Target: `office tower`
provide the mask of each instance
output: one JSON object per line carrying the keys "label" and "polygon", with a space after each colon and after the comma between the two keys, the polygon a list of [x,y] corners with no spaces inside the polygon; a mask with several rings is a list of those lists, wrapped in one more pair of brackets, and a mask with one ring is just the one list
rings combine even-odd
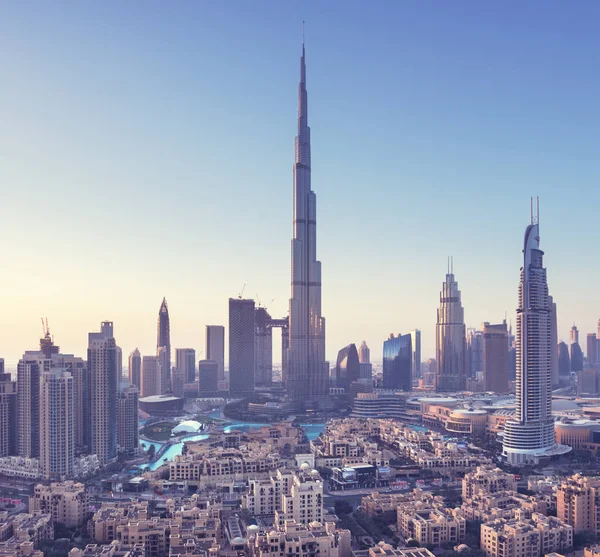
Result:
{"label": "office tower", "polygon": [[157,354],[160,358],[160,350],[163,346],[166,351],[166,356],[164,353],[161,359],[161,363],[163,367],[162,371],[164,375],[163,382],[162,393],[167,392],[170,388],[171,381],[170,377],[171,369],[171,354],[170,331],[170,322],[167,301],[166,303],[166,298],[163,298],[159,312],[157,327]]}
{"label": "office tower", "polygon": [[255,309],[255,385],[262,386],[271,385],[273,372],[272,367],[272,330],[270,325],[271,317],[265,308],[259,307]]}
{"label": "office tower", "polygon": [[552,296],[549,296],[551,311],[551,345],[553,348],[551,352],[551,382],[552,386],[559,386],[559,375],[558,352],[554,347],[556,347],[558,343],[557,307],[555,302],[553,300]]}
{"label": "office tower", "polygon": [[210,360],[201,360],[198,365],[199,371],[199,392],[200,396],[214,396],[218,391],[218,383],[219,365],[217,362]]}
{"label": "office tower", "polygon": [[161,364],[157,356],[143,356],[141,367],[141,397],[144,398],[150,396],[161,394],[162,384],[162,373]]}
{"label": "office tower", "polygon": [[487,322],[483,323],[483,364],[484,386],[485,391],[489,391],[501,394],[508,393],[508,333],[506,321],[502,323],[493,325]]}
{"label": "office tower", "polygon": [[287,382],[286,386],[290,399],[300,407],[310,405],[328,395],[328,384],[329,366],[325,356],[325,320],[321,314],[321,264],[316,257],[316,195],[311,188],[311,170],[310,131],[307,118],[307,103],[305,49],[303,41],[300,65],[301,71],[299,87],[298,120],[298,133],[295,142],[293,232],[291,255],[291,296],[289,308],[289,345],[287,359]]}
{"label": "office tower", "polygon": [[157,349],[157,357],[159,361],[161,374],[159,380],[159,392],[156,394],[162,394],[166,393],[171,390],[171,383],[170,374],[167,369],[170,361],[169,352],[166,346],[162,346]]}
{"label": "office tower", "polygon": [[45,479],[62,480],[72,475],[73,471],[75,442],[73,400],[73,378],[69,372],[56,368],[41,374],[40,381],[40,466]]}
{"label": "office tower", "polygon": [[129,381],[131,385],[135,385],[139,389],[141,389],[141,356],[140,352],[137,347],[129,356]]}
{"label": "office tower", "polygon": [[4,360],[0,358],[0,458],[15,454],[16,450],[17,412],[17,387],[16,382],[11,381],[11,375],[4,372]]}
{"label": "office tower", "polygon": [[360,374],[360,365],[358,352],[355,344],[351,344],[339,350],[337,358],[335,370],[335,383],[337,387],[345,389],[346,393],[350,393],[350,385],[354,382],[358,381]]}
{"label": "office tower", "polygon": [[570,354],[571,372],[578,372],[583,370],[583,353],[579,343],[579,334],[577,329],[575,325],[571,328],[570,337],[571,342],[570,347]]}
{"label": "office tower", "polygon": [[195,350],[191,348],[181,348],[176,350],[176,368],[182,373],[184,383],[195,383],[195,375],[196,357]]}
{"label": "office tower", "polygon": [[105,465],[117,456],[117,420],[118,416],[117,397],[117,389],[118,385],[116,343],[113,333],[113,323],[106,321],[101,323],[101,331],[88,333],[88,366],[90,377],[90,391],[91,405],[90,409],[91,425],[91,441],[90,454],[96,454],[101,465]]}
{"label": "office tower", "polygon": [[586,341],[587,341],[587,361],[589,366],[593,366],[598,363],[597,350],[598,341],[597,343],[597,337],[595,333],[588,333]]}
{"label": "office tower", "polygon": [[571,366],[570,361],[569,350],[565,342],[561,341],[557,347],[558,359],[559,371],[559,375],[564,377],[570,375]]}
{"label": "office tower", "polygon": [[436,392],[448,392],[464,390],[466,385],[466,365],[465,358],[466,346],[464,316],[464,312],[461,302],[461,294],[453,273],[453,269],[449,264],[449,269],[442,287],[440,298],[440,306],[437,313],[436,338],[436,359],[437,363]]}
{"label": "office tower", "polygon": [[532,220],[525,233],[523,254],[524,258],[520,274],[519,294],[518,298],[516,343],[517,348],[516,412],[514,418],[506,422],[503,440],[503,453],[510,464],[518,466],[538,462],[540,457],[560,454],[570,449],[555,443],[554,424],[552,414],[551,379],[551,353],[554,348],[551,344],[552,334],[552,309],[548,292],[546,270],[543,266],[543,253],[539,248],[539,232],[538,215],[534,218],[532,209]]}
{"label": "office tower", "polygon": [[139,391],[136,385],[128,385],[120,391],[118,399],[118,444],[121,451],[130,455],[134,454],[139,445],[138,416],[138,407]]}
{"label": "office tower", "polygon": [[218,325],[206,325],[206,359],[217,362],[218,368],[218,380],[223,382],[224,378],[224,326]]}
{"label": "office tower", "polygon": [[412,373],[414,378],[421,378],[421,331],[417,329],[410,332],[411,337],[412,353]]}
{"label": "office tower", "polygon": [[39,454],[39,422],[40,418],[39,409],[40,377],[40,364],[38,359],[26,359],[26,355],[19,361],[17,370],[17,451],[19,456],[32,458],[37,458]]}
{"label": "office tower", "polygon": [[367,345],[365,340],[363,340],[358,350],[359,363],[363,364],[370,364],[370,350]]}
{"label": "office tower", "polygon": [[600,391],[600,371],[592,368],[593,369],[586,369],[579,373],[578,374],[578,384],[577,395],[580,396],[594,397],[598,395]]}
{"label": "office tower", "polygon": [[466,342],[466,376],[469,378],[477,378],[479,373],[483,373],[483,336],[481,331],[470,328],[467,333]]}
{"label": "office tower", "polygon": [[181,398],[184,397],[185,383],[184,373],[176,367],[172,368],[171,380],[172,382],[171,389],[173,396]]}
{"label": "office tower", "polygon": [[255,300],[234,298],[229,298],[229,374],[230,396],[235,397],[244,397],[250,395],[254,392],[255,380]]}
{"label": "office tower", "polygon": [[412,391],[412,369],[413,355],[411,334],[395,336],[391,333],[389,339],[383,342],[383,388],[407,391]]}

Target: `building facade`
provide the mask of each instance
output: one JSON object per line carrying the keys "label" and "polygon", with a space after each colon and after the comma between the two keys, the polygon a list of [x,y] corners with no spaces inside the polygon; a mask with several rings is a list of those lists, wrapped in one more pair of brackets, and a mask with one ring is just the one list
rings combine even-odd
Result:
{"label": "building facade", "polygon": [[360,378],[360,366],[359,355],[355,344],[351,344],[339,350],[336,362],[335,373],[335,383],[337,387],[344,388],[347,394],[350,392],[350,385]]}
{"label": "building facade", "polygon": [[218,325],[206,325],[206,359],[217,362],[218,368],[218,381],[224,381],[224,338],[225,330],[224,326]]}
{"label": "building facade", "polygon": [[506,321],[502,323],[493,325],[487,322],[483,324],[483,365],[484,385],[485,391],[489,391],[500,394],[509,393],[508,378],[508,333]]}
{"label": "building facade", "polygon": [[106,321],[101,323],[101,331],[89,333],[88,346],[88,365],[90,377],[90,392],[91,404],[90,408],[91,428],[91,443],[90,452],[97,455],[100,465],[104,465],[117,456],[117,427],[118,417],[117,394],[118,379],[117,375],[116,342],[113,333],[113,323]]}
{"label": "building facade", "polygon": [[230,396],[235,397],[243,397],[251,395],[254,391],[255,385],[255,305],[254,300],[249,299],[229,298],[229,374]]}
{"label": "building facade", "polygon": [[170,331],[170,322],[168,306],[164,297],[159,310],[157,325],[157,356],[161,356],[161,348],[164,348],[161,364],[162,364],[163,382],[161,394],[167,392],[171,384],[171,354]]}
{"label": "building facade", "polygon": [[143,356],[141,364],[141,398],[161,394],[162,374],[161,365],[158,356]]}
{"label": "building facade", "polygon": [[517,466],[529,463],[537,463],[540,457],[568,452],[568,448],[555,444],[554,424],[552,413],[551,378],[552,327],[551,323],[552,313],[548,291],[546,270],[543,266],[543,253],[539,248],[540,240],[538,218],[532,216],[532,222],[526,229],[523,249],[524,261],[521,269],[518,300],[516,345],[517,349],[516,407],[515,418],[506,422],[503,439],[503,454],[511,464]]}
{"label": "building facade", "polygon": [[439,392],[451,392],[464,390],[466,386],[466,331],[464,321],[464,312],[461,300],[461,294],[452,269],[449,269],[442,287],[440,298],[440,304],[437,314],[436,337],[436,353],[437,369],[435,390]]}
{"label": "building facade", "polygon": [[198,365],[199,369],[199,396],[213,395],[218,392],[219,372],[219,366],[218,362],[210,360],[201,360]]}
{"label": "building facade", "polygon": [[383,387],[387,389],[402,390],[408,392],[412,390],[413,362],[412,334],[394,336],[392,333],[389,338],[383,343]]}
{"label": "building facade", "polygon": [[4,362],[2,359],[0,362],[0,458],[15,454],[16,452],[17,411],[17,386],[16,382],[11,381],[11,375],[4,372]]}
{"label": "building facade", "polygon": [[298,112],[298,132],[295,143],[293,226],[293,234],[291,254],[291,295],[289,307],[289,344],[287,356],[286,388],[290,399],[300,406],[319,404],[328,393],[329,365],[326,360],[325,351],[325,321],[321,309],[321,264],[316,255],[316,225],[317,221],[316,194],[311,188],[311,160],[310,129],[308,125],[305,50],[303,42],[300,64],[300,74]]}
{"label": "building facade", "polygon": [[128,385],[120,391],[118,401],[118,444],[120,451],[130,455],[135,454],[139,446],[139,428],[138,424],[139,392],[137,386],[133,385]]}
{"label": "building facade", "polygon": [[40,442],[39,429],[40,407],[39,397],[40,387],[40,376],[43,369],[43,360],[35,359],[26,355],[19,361],[17,369],[17,433],[18,455],[23,457],[32,458],[39,458],[39,446]]}
{"label": "building facade", "polygon": [[70,373],[59,369],[53,369],[41,374],[40,383],[40,467],[46,479],[60,480],[73,476],[73,471],[75,444],[73,398],[73,379]]}
{"label": "building facade", "polygon": [[129,380],[130,384],[135,386],[141,391],[141,368],[142,358],[140,352],[137,347],[133,352],[130,353],[129,360]]}
{"label": "building facade", "polygon": [[255,312],[255,385],[265,386],[272,385],[273,365],[272,348],[273,344],[272,337],[272,330],[270,324],[271,316],[264,307],[256,307]]}
{"label": "building facade", "polygon": [[178,371],[183,374],[183,379],[185,383],[194,383],[196,378],[195,376],[196,364],[196,354],[194,348],[180,348],[176,350],[176,362],[175,366]]}

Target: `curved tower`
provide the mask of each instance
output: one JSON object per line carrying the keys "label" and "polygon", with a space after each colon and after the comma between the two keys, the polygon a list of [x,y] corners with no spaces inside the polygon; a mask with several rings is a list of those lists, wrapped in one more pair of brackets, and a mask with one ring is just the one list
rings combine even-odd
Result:
{"label": "curved tower", "polygon": [[524,261],[520,274],[519,295],[517,314],[516,355],[516,394],[517,400],[515,418],[506,422],[503,438],[503,453],[510,464],[518,466],[531,463],[535,464],[542,457],[570,451],[568,447],[556,445],[551,405],[552,401],[551,382],[552,351],[556,349],[552,344],[552,300],[548,292],[546,270],[543,266],[543,252],[539,248],[539,219],[532,212],[531,224],[526,228],[523,247]]}
{"label": "curved tower", "polygon": [[305,49],[303,39],[301,56],[298,110],[298,134],[295,140],[293,231],[291,250],[291,296],[289,308],[289,347],[287,353],[287,369],[286,386],[289,397],[300,406],[309,406],[327,395],[328,391],[328,363],[325,359],[325,320],[321,314],[321,264],[316,257],[316,196],[311,187],[311,169],[310,130],[307,119],[307,103]]}
{"label": "curved tower", "polygon": [[436,337],[436,353],[437,369],[435,387],[437,392],[449,392],[465,390],[466,385],[466,331],[464,321],[464,311],[461,301],[461,293],[453,273],[453,268],[449,268],[440,295],[440,304],[437,314]]}

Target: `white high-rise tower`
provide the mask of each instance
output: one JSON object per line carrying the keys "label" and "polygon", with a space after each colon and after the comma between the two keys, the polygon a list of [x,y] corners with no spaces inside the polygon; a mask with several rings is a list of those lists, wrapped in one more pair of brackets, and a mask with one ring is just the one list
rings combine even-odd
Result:
{"label": "white high-rise tower", "polygon": [[520,273],[519,296],[519,306],[517,310],[516,359],[516,393],[517,401],[515,418],[506,422],[503,440],[503,453],[510,464],[517,466],[539,462],[539,458],[568,452],[571,448],[555,444],[554,422],[552,415],[551,371],[552,363],[552,351],[556,349],[552,341],[552,300],[548,293],[546,270],[543,266],[543,253],[539,248],[539,203],[537,213],[534,217],[532,204],[531,224],[526,229],[524,241],[524,263]]}
{"label": "white high-rise tower", "polygon": [[325,358],[325,320],[321,314],[321,264],[316,257],[316,195],[311,189],[311,172],[310,129],[307,122],[307,103],[305,50],[303,39],[299,91],[298,118],[298,133],[295,142],[293,232],[291,255],[291,296],[289,310],[289,345],[287,356],[286,386],[289,397],[299,405],[307,406],[323,398],[328,393],[328,371],[329,365]]}

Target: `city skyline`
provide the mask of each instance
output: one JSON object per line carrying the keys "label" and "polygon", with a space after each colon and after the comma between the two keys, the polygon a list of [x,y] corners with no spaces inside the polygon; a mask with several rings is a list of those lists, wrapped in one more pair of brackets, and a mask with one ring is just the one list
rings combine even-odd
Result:
{"label": "city skyline", "polygon": [[[496,33],[482,7],[469,13],[487,34],[480,49],[493,59],[495,76],[480,66],[482,57],[466,47],[468,39],[482,38],[472,26],[453,52],[469,67],[474,66],[509,98],[492,106],[501,116],[492,119],[489,93],[479,82],[455,85],[462,66],[442,48],[462,24],[452,8],[442,6],[431,22],[440,33],[430,45],[424,44],[425,8],[393,8],[382,33],[392,42],[388,53],[375,33],[379,6],[364,20],[352,4],[341,17],[348,26],[331,32],[332,7],[319,14],[280,6],[266,23],[240,4],[240,21],[247,15],[253,26],[226,21],[213,6],[202,7],[204,39],[182,22],[181,36],[195,47],[182,57],[179,43],[166,49],[156,63],[165,71],[171,60],[182,60],[168,75],[179,84],[176,102],[193,111],[192,122],[205,124],[214,146],[198,158],[208,144],[163,97],[170,89],[147,88],[149,100],[137,107],[127,86],[116,99],[129,113],[103,102],[126,67],[118,64],[97,74],[107,80],[96,97],[89,88],[66,92],[73,115],[65,118],[58,102],[65,76],[88,77],[78,53],[69,48],[79,32],[91,30],[87,17],[100,7],[78,7],[59,22],[42,6],[28,23],[38,32],[31,44],[24,44],[19,23],[26,13],[18,6],[7,7],[7,48],[17,53],[7,66],[9,86],[0,97],[13,110],[6,118],[12,140],[0,139],[0,151],[4,153],[0,182],[7,185],[5,227],[19,233],[6,235],[3,307],[7,310],[0,326],[0,354],[13,371],[22,351],[35,349],[40,315],[48,316],[55,336],[67,352],[85,357],[87,332],[103,320],[115,321],[125,355],[138,346],[142,354],[151,355],[156,303],[165,295],[170,301],[173,347],[193,346],[202,358],[204,325],[227,322],[227,300],[248,282],[248,292],[266,299],[270,315],[285,316],[289,289],[289,155],[300,20],[307,18],[307,41],[313,54],[311,69],[311,118],[318,128],[314,161],[316,189],[319,193],[319,257],[324,263],[323,315],[328,317],[327,358],[331,362],[341,347],[367,339],[374,361],[381,361],[381,346],[391,331],[423,330],[422,360],[434,355],[438,282],[447,253],[454,254],[462,292],[467,326],[500,321],[506,311],[514,326],[515,249],[520,243],[517,224],[524,198],[539,192],[544,203],[545,237],[559,322],[559,339],[566,340],[573,321],[584,336],[596,329],[598,296],[593,286],[594,267],[572,265],[594,249],[592,212],[599,195],[593,186],[597,172],[588,161],[591,100],[597,96],[598,84],[581,71],[590,56],[584,33],[578,38],[553,5],[541,15],[524,6],[518,14],[525,23],[537,18],[570,37],[568,52],[553,58],[577,86],[577,95],[536,62],[547,59],[540,30],[527,38],[507,8],[497,8],[506,28]],[[145,50],[135,47],[123,29],[116,29],[113,47],[141,69],[164,46],[143,34]],[[216,124],[198,104],[199,83],[187,75],[193,61],[226,98],[214,105],[215,92],[202,87],[200,99],[218,113],[236,108],[232,116]],[[389,88],[401,94],[399,105],[377,88],[399,84],[397,80],[368,66],[380,54],[384,63],[396,54],[406,86]],[[210,261],[212,279],[204,278],[202,257],[183,274],[178,266],[184,251],[206,244],[205,261]],[[151,247],[163,255],[163,264],[151,279],[140,284],[135,270],[145,264]],[[138,220],[171,205],[174,217],[160,231],[162,238]],[[167,111],[156,123],[169,141],[160,144],[140,123],[151,108]],[[221,34],[223,65],[232,62],[229,74],[206,55],[203,41],[215,40]],[[400,219],[386,208],[397,186],[411,210]],[[179,216],[199,213],[208,213],[197,231],[178,227]],[[81,48],[90,55],[104,41],[108,28],[98,27]],[[350,45],[359,31],[364,40],[351,63],[333,50]],[[594,20],[595,7],[585,5],[570,13],[580,26]],[[590,202],[568,213],[573,180]],[[92,101],[107,122],[86,115],[78,127],[74,121]],[[163,10],[157,6],[141,19],[141,29],[148,32]],[[348,70],[374,82],[373,90],[347,80]],[[249,71],[240,65],[235,49],[242,43],[248,48]],[[349,277],[347,255],[361,252],[362,264]],[[547,125],[571,138],[571,146],[556,142]],[[30,78],[29,97],[18,97],[16,86]],[[234,108],[247,89],[238,85],[247,78],[252,99]],[[108,23],[118,21],[122,8],[106,7]],[[505,36],[515,30],[514,51],[503,51]],[[516,95],[510,89],[523,77],[529,89]],[[519,46],[529,55],[509,71]],[[141,85],[153,84],[155,72],[141,72]],[[574,291],[573,272],[590,276]],[[166,146],[162,164],[145,161]],[[239,155],[237,169],[226,168],[230,153]],[[69,35],[64,28],[75,19],[83,24]],[[115,148],[131,153],[134,163],[125,163]],[[230,202],[257,209],[244,216]],[[187,16],[184,10],[165,19],[174,24]],[[403,254],[393,259],[399,237],[405,241]],[[447,114],[451,107],[465,128],[461,130]],[[48,60],[35,54],[40,45],[48,46]],[[392,37],[393,23],[402,24],[402,33]],[[27,207],[29,225],[23,228],[21,217]],[[61,257],[47,256],[48,242]],[[183,197],[192,196],[188,208],[180,208]],[[493,256],[483,253],[493,238]],[[434,162],[444,171],[424,170]],[[484,137],[475,121],[487,124]],[[42,102],[35,91],[49,91]],[[33,105],[42,117],[34,122]],[[435,113],[423,120],[426,107]],[[563,166],[553,160],[560,151]],[[529,76],[531,66],[543,69]],[[253,163],[268,156],[268,164]]]}

